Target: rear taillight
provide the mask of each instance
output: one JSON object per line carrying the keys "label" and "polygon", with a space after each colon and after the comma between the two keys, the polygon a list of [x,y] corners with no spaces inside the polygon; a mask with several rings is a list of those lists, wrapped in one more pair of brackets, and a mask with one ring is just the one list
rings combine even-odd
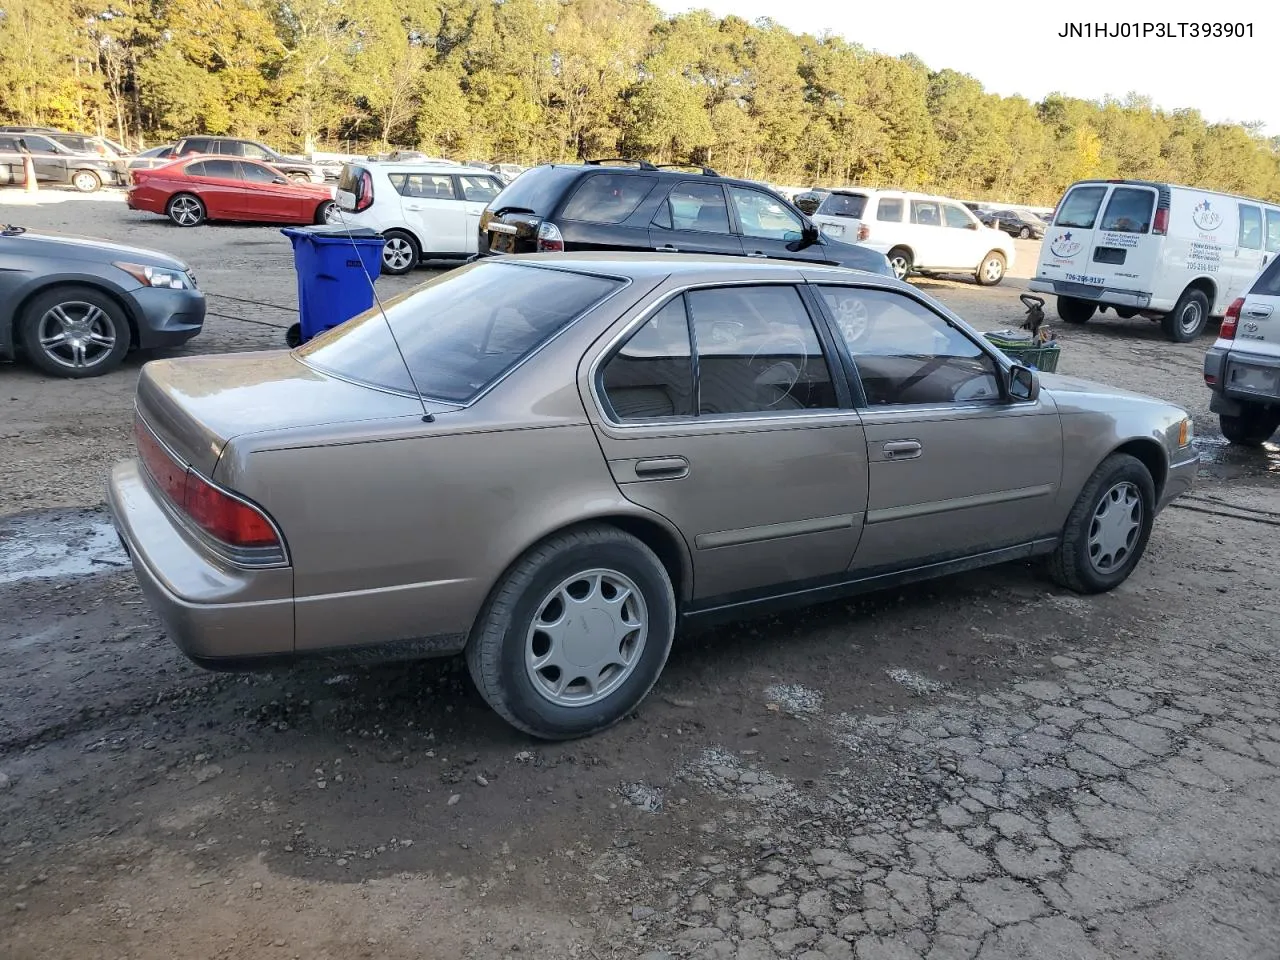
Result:
{"label": "rear taillight", "polygon": [[870,231],[869,227],[866,223],[862,223],[859,227],[857,234],[857,241],[864,241],[868,239],[870,235]]}
{"label": "rear taillight", "polygon": [[140,459],[153,482],[172,508],[222,557],[242,566],[271,566],[285,563],[287,559],[280,534],[264,512],[249,502],[220,488],[178,461],[139,418],[135,424],[135,438]]}
{"label": "rear taillight", "polygon": [[1165,235],[1167,231],[1169,211],[1168,208],[1158,208],[1155,213],[1152,229],[1152,234],[1157,235]]}
{"label": "rear taillight", "polygon": [[1244,298],[1237,298],[1231,303],[1226,312],[1220,327],[1219,338],[1227,340],[1234,340],[1236,333],[1242,308],[1244,304]]}
{"label": "rear taillight", "polygon": [[540,224],[537,234],[537,251],[542,252],[564,252],[564,246],[562,234],[554,223],[544,221]]}
{"label": "rear taillight", "polygon": [[373,205],[374,199],[374,192],[371,174],[367,171],[361,171],[359,182],[358,196],[354,208],[356,212],[361,212],[368,209]]}

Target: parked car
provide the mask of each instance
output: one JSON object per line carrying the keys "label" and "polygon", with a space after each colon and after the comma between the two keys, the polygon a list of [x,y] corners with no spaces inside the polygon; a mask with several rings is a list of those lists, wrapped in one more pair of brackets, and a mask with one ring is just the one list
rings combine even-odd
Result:
{"label": "parked car", "polygon": [[384,236],[382,272],[399,276],[410,271],[425,259],[464,259],[477,253],[477,225],[487,204],[503,190],[503,184],[497,176],[486,169],[415,162],[368,162],[347,164],[338,185],[337,198],[344,223],[373,229]]}
{"label": "parked car", "polygon": [[1207,353],[1204,362],[1204,379],[1211,391],[1210,410],[1218,414],[1222,433],[1230,443],[1246,446],[1258,446],[1270,439],[1280,426],[1280,258],[1273,258],[1244,294],[1232,302],[1226,311],[1217,340]]}
{"label": "parked car", "polygon": [[1141,316],[1161,323],[1165,335],[1174,342],[1188,342],[1200,336],[1210,318],[1224,316],[1227,307],[1250,287],[1266,262],[1280,250],[1280,205],[1168,183],[1132,180],[1092,180],[1073,183],[1057,207],[1052,228],[1047,232],[1030,290],[1057,295],[1057,314],[1068,323],[1086,323],[1101,309],[1112,308],[1121,319]]}
{"label": "parked car", "polygon": [[26,133],[49,134],[57,134],[63,132],[55,128],[40,126],[6,125],[0,127],[0,133]]}
{"label": "parked car", "polygon": [[1005,208],[984,212],[978,216],[984,225],[1005,232],[1011,236],[1023,239],[1043,239],[1046,226],[1043,220],[1031,214]]}
{"label": "parked car", "polygon": [[121,145],[104,137],[91,135],[63,133],[49,134],[49,139],[77,153],[86,154],[96,154],[110,162],[118,181],[123,182],[127,174],[129,150]]}
{"label": "parked car", "polygon": [[808,216],[815,214],[824,199],[829,195],[830,191],[821,189],[811,189],[800,193],[795,196],[793,203],[802,212]]}
{"label": "parked car", "polygon": [[888,263],[876,252],[822,237],[812,222],[771,190],[741,180],[723,177],[708,168],[691,174],[686,168],[660,168],[646,162],[624,167],[597,162],[580,165],[549,164],[533,168],[508,185],[491,203],[480,219],[479,255],[594,250],[655,250],[665,253],[703,253],[796,260],[888,273]]}
{"label": "parked car", "polygon": [[192,227],[208,221],[274,222],[300,224],[337,222],[331,187],[293,181],[277,168],[253,160],[203,156],[180,159],[152,170],[134,169],[126,197],[128,208],[166,215],[177,226]]}
{"label": "parked car", "polygon": [[88,193],[96,191],[104,184],[117,184],[121,179],[112,162],[95,153],[80,153],[72,151],[44,135],[31,133],[0,133],[0,185],[25,183],[25,155],[30,154],[38,183],[73,185],[78,191]]}
{"label": "parked car", "polygon": [[813,218],[827,236],[850,241],[884,254],[899,279],[911,273],[972,273],[980,285],[998,285],[1015,261],[1015,245],[1002,233],[984,226],[970,210],[958,201],[939,196],[893,190],[842,188],[830,192]]}
{"label": "parked car", "polygon": [[304,158],[284,155],[257,141],[239,138],[199,136],[182,138],[174,147],[174,157],[181,157],[196,154],[243,158],[269,164],[295,182],[321,184],[325,183],[325,173],[319,166]]}
{"label": "parked car", "polygon": [[127,162],[127,169],[131,171],[139,169],[153,169],[167,164],[175,158],[173,143],[150,148],[129,158]]}
{"label": "parked car", "polygon": [[81,237],[0,226],[0,358],[23,357],[47,374],[74,379],[102,375],[118,367],[131,348],[173,347],[184,343],[201,332],[206,310],[205,299],[187,265],[163,253]]}
{"label": "parked car", "polygon": [[490,165],[491,167],[506,183],[510,183],[523,174],[528,168],[518,164],[502,163]]}
{"label": "parked car", "polygon": [[942,304],[890,277],[815,265],[751,259],[585,253],[482,260],[441,276],[288,352],[155,361],[143,367],[137,392],[137,458],[112,470],[108,503],[143,590],[181,649],[204,666],[251,666],[302,656],[415,657],[463,652],[480,693],[508,722],[538,737],[569,738],[601,730],[635,709],[659,677],[680,624],[749,613],[773,604],[815,602],[988,564],[1043,555],[1055,581],[1082,594],[1111,590],[1135,570],[1160,510],[1192,485],[1199,464],[1186,412],[1164,402],[1016,366]]}

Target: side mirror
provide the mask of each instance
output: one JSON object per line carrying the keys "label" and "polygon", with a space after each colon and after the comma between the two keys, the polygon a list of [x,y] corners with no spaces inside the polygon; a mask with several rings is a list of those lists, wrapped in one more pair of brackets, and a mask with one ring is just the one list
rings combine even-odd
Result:
{"label": "side mirror", "polygon": [[1008,388],[1010,398],[1015,401],[1026,402],[1033,401],[1038,397],[1039,389],[1039,381],[1035,372],[1025,366],[1015,365],[1010,370]]}
{"label": "side mirror", "polygon": [[818,227],[811,222],[806,221],[803,226],[798,246],[799,250],[813,245],[819,242],[820,238],[820,232]]}

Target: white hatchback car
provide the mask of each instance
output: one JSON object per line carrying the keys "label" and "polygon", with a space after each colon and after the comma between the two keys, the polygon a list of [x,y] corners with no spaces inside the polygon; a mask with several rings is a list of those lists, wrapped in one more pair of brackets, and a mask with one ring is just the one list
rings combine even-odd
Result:
{"label": "white hatchback car", "polygon": [[944,197],[903,191],[851,187],[831,190],[811,217],[825,235],[846,242],[856,242],[885,254],[899,279],[910,273],[972,273],[980,285],[999,284],[1016,258],[1014,241],[1001,231],[986,227],[959,201]]}
{"label": "white hatchback car", "polygon": [[363,161],[345,164],[339,181],[337,199],[344,224],[371,228],[384,236],[382,272],[397,275],[409,272],[424,259],[465,259],[477,253],[479,217],[487,205],[505,186],[500,177],[487,169],[416,161],[396,162]]}

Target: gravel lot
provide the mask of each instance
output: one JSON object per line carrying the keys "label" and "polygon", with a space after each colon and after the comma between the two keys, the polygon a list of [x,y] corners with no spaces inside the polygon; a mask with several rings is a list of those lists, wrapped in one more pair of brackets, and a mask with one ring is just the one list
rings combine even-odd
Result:
{"label": "gravel lot", "polygon": [[[1048,586],[1030,567],[1016,565],[682,638],[655,692],[634,718],[591,740],[550,747],[516,735],[482,705],[457,661],[336,670],[317,666],[250,676],[204,673],[180,658],[142,601],[99,509],[106,466],[127,454],[137,360],[109,377],[78,383],[48,380],[22,367],[0,367],[0,922],[0,958],[487,958],[503,956],[747,960],[1094,960],[1272,960],[1280,955],[1280,712],[1276,617],[1280,612],[1280,449],[1228,453],[1209,415],[1199,367],[1206,344],[1172,345],[1149,322],[1111,319],[1065,330],[1061,370],[1173,400],[1194,413],[1205,459],[1198,490],[1161,516],[1140,570],[1115,594],[1083,599]],[[272,227],[173,228],[106,193],[88,198],[44,190],[37,201],[0,191],[0,219],[166,249],[188,260],[210,297],[210,322],[189,353],[280,347],[296,301],[289,243]],[[1014,276],[993,290],[945,280],[920,283],[984,330],[1016,325],[1037,245],[1020,241]],[[396,293],[430,274],[379,279],[379,290]]]}

